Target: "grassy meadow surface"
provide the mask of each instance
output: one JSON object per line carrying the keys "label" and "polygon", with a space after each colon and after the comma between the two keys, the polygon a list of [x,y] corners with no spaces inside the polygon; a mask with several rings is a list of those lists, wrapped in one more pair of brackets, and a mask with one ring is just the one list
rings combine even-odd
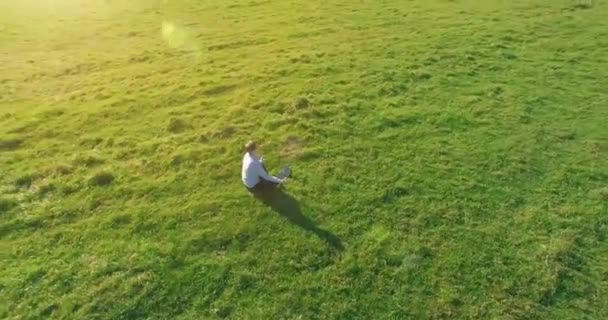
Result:
{"label": "grassy meadow surface", "polygon": [[[463,0],[295,1],[273,0],[144,1],[92,0],[9,0],[0,2],[0,319],[608,319],[608,1],[548,0],[477,1]],[[289,163],[296,173],[279,202],[267,204],[250,197],[239,182],[243,142],[257,138],[272,169]]]}

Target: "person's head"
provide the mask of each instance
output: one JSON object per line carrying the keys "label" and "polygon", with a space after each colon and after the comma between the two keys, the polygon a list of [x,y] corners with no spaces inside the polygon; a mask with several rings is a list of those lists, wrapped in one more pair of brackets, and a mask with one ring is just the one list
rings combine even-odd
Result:
{"label": "person's head", "polygon": [[256,151],[258,147],[257,143],[254,141],[250,141],[245,144],[245,149],[247,153],[251,153]]}

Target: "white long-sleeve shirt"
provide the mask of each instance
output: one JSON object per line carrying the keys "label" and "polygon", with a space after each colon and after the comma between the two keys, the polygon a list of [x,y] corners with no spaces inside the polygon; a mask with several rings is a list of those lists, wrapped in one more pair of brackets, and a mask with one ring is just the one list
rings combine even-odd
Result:
{"label": "white long-sleeve shirt", "polygon": [[267,180],[273,182],[279,183],[282,181],[275,177],[268,174],[264,168],[257,154],[246,152],[243,158],[242,171],[242,181],[248,188],[252,188],[259,183],[261,179]]}

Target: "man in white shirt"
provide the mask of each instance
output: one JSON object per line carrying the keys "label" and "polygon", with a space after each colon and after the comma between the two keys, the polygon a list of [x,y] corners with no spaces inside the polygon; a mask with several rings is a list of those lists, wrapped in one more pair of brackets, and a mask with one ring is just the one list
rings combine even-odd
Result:
{"label": "man in white shirt", "polygon": [[242,167],[242,181],[249,191],[255,194],[262,194],[271,191],[286,181],[286,178],[278,178],[269,174],[263,164],[263,156],[261,159],[257,153],[257,142],[251,141],[245,145],[246,152],[243,158]]}

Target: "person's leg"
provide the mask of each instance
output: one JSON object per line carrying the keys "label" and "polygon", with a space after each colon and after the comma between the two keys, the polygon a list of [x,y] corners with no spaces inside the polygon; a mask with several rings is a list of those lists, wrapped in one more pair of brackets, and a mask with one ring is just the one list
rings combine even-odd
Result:
{"label": "person's leg", "polygon": [[[261,179],[261,180],[256,187],[259,185],[262,192],[265,193],[269,192],[277,188],[279,184],[275,182],[270,181],[263,179]],[[261,163],[262,168],[266,171],[266,173],[270,174],[266,167],[265,167],[264,163]]]}
{"label": "person's leg", "polygon": [[277,183],[262,179],[259,184],[261,184],[261,188],[260,188],[262,193],[266,193],[270,192],[278,187],[279,184]]}
{"label": "person's leg", "polygon": [[262,195],[267,194],[271,192],[278,187],[278,183],[273,182],[262,179],[261,180],[261,181],[252,188],[247,189],[255,195]]}

